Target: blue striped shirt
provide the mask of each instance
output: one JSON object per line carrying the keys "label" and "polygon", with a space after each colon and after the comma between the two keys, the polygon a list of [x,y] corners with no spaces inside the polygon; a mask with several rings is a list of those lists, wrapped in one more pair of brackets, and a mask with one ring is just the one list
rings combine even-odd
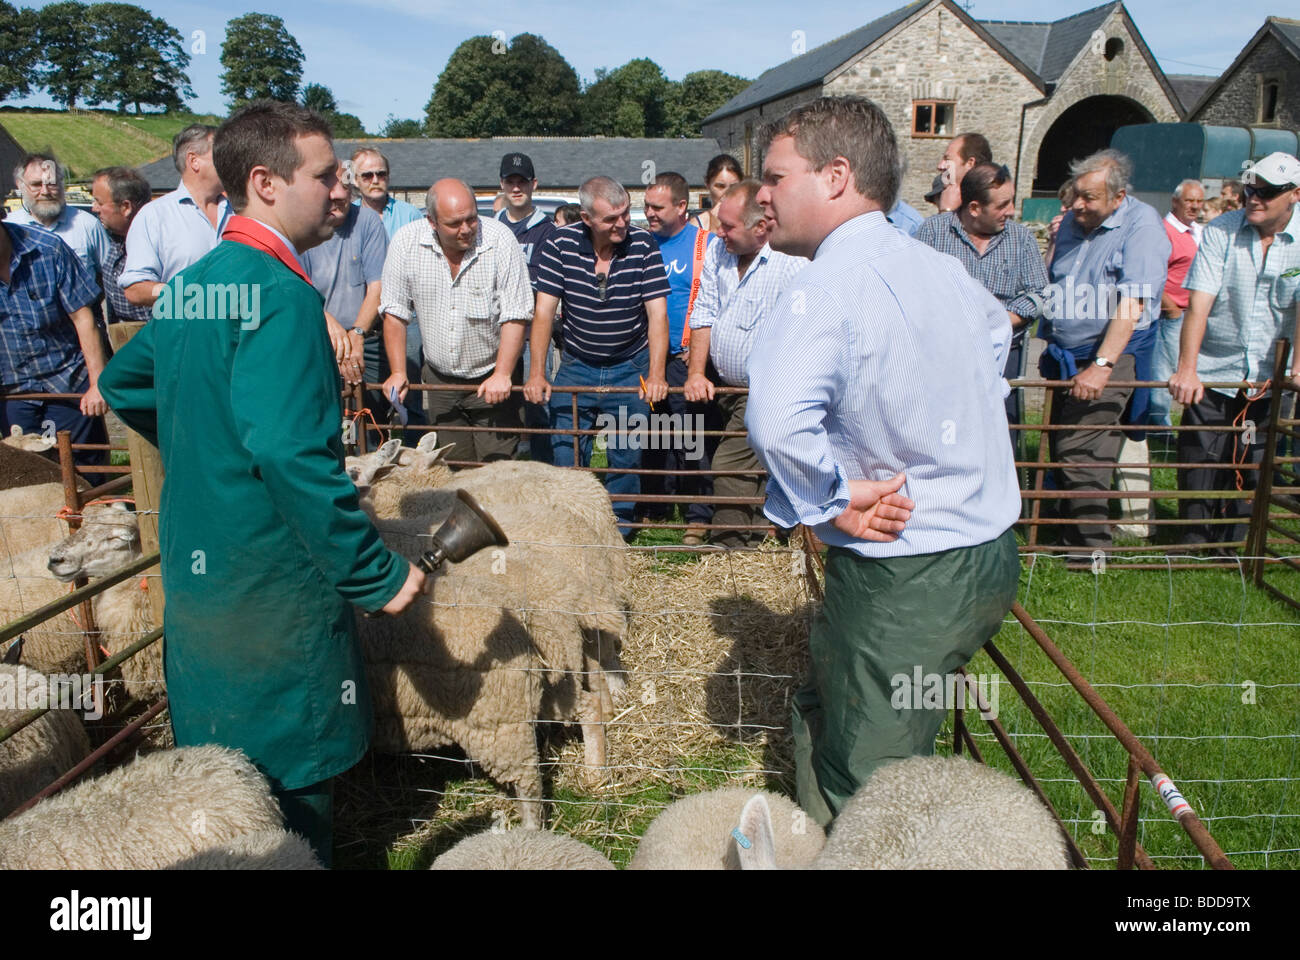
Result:
{"label": "blue striped shirt", "polygon": [[[1002,306],[955,261],[893,229],[878,211],[842,223],[822,242],[812,263],[793,278],[755,340],[749,363],[750,391],[746,420],[751,444],[771,476],[765,508],[766,516],[785,527],[805,522],[828,544],[843,546],[867,558],[918,555],[985,543],[999,537],[1019,516],[1020,503],[1003,399],[1008,389],[1002,373],[1011,336],[1010,320]],[[902,535],[891,544],[854,540],[830,524],[849,504],[849,478],[887,479],[902,470],[908,477],[902,492],[917,504]]]}
{"label": "blue striped shirt", "polygon": [[668,296],[670,289],[661,254],[651,233],[632,226],[623,242],[615,247],[602,297],[595,269],[596,259],[589,229],[582,222],[558,228],[542,246],[537,271],[537,292],[555,296],[562,302],[564,349],[583,362],[601,367],[626,361],[648,346],[648,320],[645,303]]}
{"label": "blue striped shirt", "polygon": [[0,228],[7,231],[12,247],[10,284],[0,284],[0,389],[7,393],[43,392],[82,393],[89,385],[84,357],[75,325],[71,322],[70,314],[97,301],[101,291],[74,251],[52,232],[4,222]]}

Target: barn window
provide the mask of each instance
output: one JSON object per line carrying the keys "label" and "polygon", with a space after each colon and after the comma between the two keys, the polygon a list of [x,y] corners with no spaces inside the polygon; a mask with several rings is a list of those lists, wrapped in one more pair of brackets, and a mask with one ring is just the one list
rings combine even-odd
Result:
{"label": "barn window", "polygon": [[1118,37],[1112,37],[1106,40],[1103,51],[1104,59],[1109,62],[1122,53],[1124,48],[1124,43],[1122,39]]}
{"label": "barn window", "polygon": [[1261,78],[1260,87],[1259,110],[1258,120],[1262,123],[1272,123],[1278,121],[1278,109],[1280,93],[1280,80],[1275,77]]}
{"label": "barn window", "polygon": [[949,137],[953,135],[955,110],[955,101],[923,100],[913,101],[913,116],[912,133],[914,137]]}

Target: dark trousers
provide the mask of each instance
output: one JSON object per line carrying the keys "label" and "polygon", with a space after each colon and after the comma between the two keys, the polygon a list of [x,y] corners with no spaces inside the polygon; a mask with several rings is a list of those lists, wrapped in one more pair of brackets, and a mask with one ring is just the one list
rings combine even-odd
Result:
{"label": "dark trousers", "polygon": [[[104,444],[109,441],[103,417],[90,417],[81,413],[79,403],[73,400],[6,400],[0,408],[0,430],[7,436],[12,425],[20,426],[24,433],[52,435],[63,430],[69,430],[73,444],[92,443]],[[93,451],[79,451],[74,454],[74,462],[80,466],[99,466],[109,464],[109,451]],[[85,474],[87,482],[97,485],[114,479],[118,474]]]}
{"label": "dark trousers", "polygon": [[[492,432],[473,432],[451,431],[439,435],[439,444],[452,446],[445,456],[446,460],[489,461],[511,458],[515,451],[519,434],[508,431],[519,428],[521,394],[514,392],[504,401],[493,406],[475,394],[483,378],[460,378],[441,374],[426,362],[423,369],[424,383],[431,385],[454,385],[467,387],[465,393],[446,391],[427,391],[426,408],[430,424],[436,427],[442,424],[501,428]],[[517,367],[512,378],[513,384],[520,385],[522,371]]]}
{"label": "dark trousers", "polygon": [[[1237,425],[1239,430],[1231,432],[1182,431],[1178,435],[1178,458],[1180,462],[1213,464],[1242,463],[1261,464],[1265,453],[1270,396],[1269,392],[1249,403],[1240,391],[1233,398],[1207,389],[1201,402],[1184,407],[1182,426]],[[1200,521],[1219,518],[1244,520],[1250,516],[1251,501],[1243,499],[1180,499],[1179,518],[1198,521],[1198,525],[1185,528],[1182,543],[1226,542],[1244,539],[1246,530],[1245,524],[1206,524]],[[1240,476],[1242,490],[1255,490],[1259,471],[1189,468],[1178,470],[1178,485],[1180,490],[1235,490]],[[1246,421],[1254,422],[1254,442],[1246,444],[1243,435]]]}
{"label": "dark trousers", "polygon": [[[1134,389],[1130,387],[1116,388],[1106,387],[1098,400],[1082,401],[1070,398],[1068,387],[1055,390],[1052,397],[1051,424],[1075,424],[1098,428],[1118,425]],[[1050,431],[1051,456],[1054,461],[1071,463],[1088,461],[1117,462],[1124,439],[1123,431],[1098,429],[1072,431]],[[1103,523],[1109,518],[1109,500],[1100,499],[1061,499],[1059,516],[1079,521],[1077,526],[1060,525],[1062,544],[1090,548],[1108,546],[1111,542],[1111,528]],[[1107,491],[1111,488],[1114,468],[1071,466],[1057,469],[1057,488],[1066,491],[1084,490]],[[1135,380],[1135,360],[1132,354],[1123,354],[1116,362],[1111,381]]]}
{"label": "dark trousers", "polygon": [[[1027,334],[1021,333],[1015,335],[1009,349],[1004,370],[1004,377],[1009,380],[1023,378],[1025,370]],[[1023,423],[1023,388],[1013,387],[1004,401],[1009,424]],[[1019,440],[1021,431],[1011,430],[1010,437],[1013,451],[1016,451],[1016,459],[1021,459],[1018,452],[1020,448]]]}
{"label": "dark trousers", "polygon": [[[391,371],[380,335],[372,333],[364,339],[365,382],[380,383],[386,380]],[[365,403],[380,426],[384,426],[389,423],[390,403],[380,389],[365,391]],[[411,389],[403,403],[408,412],[408,426],[421,426],[426,424],[423,407],[424,391]],[[407,377],[410,384],[420,383],[420,367],[407,358]],[[403,445],[413,446],[423,434],[415,432],[402,435]]]}
{"label": "dark trousers", "polygon": [[[711,461],[715,470],[737,470],[750,471],[761,470],[762,466],[746,437],[724,437],[717,446]],[[767,478],[760,476],[732,476],[721,475],[713,477],[713,492],[718,497],[763,497]],[[722,429],[728,431],[745,431],[745,414],[748,396],[743,394],[719,394],[715,399],[723,420]],[[760,505],[732,505],[720,504],[714,509],[714,524],[752,525],[764,521]],[[724,546],[743,546],[750,542],[762,540],[762,534],[759,530],[713,530],[709,541]]]}
{"label": "dark trousers", "polygon": [[[670,413],[682,429],[669,428],[660,430],[642,454],[642,468],[677,471],[674,475],[642,475],[641,491],[646,494],[684,496],[713,496],[714,478],[696,472],[710,469],[711,455],[719,438],[699,436],[698,430],[720,430],[721,416],[715,403],[688,403],[683,395],[670,393],[666,402],[658,404],[655,413]],[[684,387],[687,375],[687,363],[683,354],[668,358],[666,369],[668,387]],[[688,524],[709,524],[715,515],[712,505],[692,502],[683,506],[683,516]],[[671,515],[671,504],[650,502],[643,507],[644,516],[661,520]],[[720,380],[710,364],[705,373],[715,384]]]}
{"label": "dark trousers", "polygon": [[1016,597],[1020,567],[1014,533],[1010,529],[998,538],[980,545],[916,556],[870,559],[834,546],[827,555],[825,601],[809,637],[810,669],[808,683],[794,695],[792,719],[799,806],[825,826],[879,765],[911,756],[933,754],[935,738],[951,704],[921,707],[916,697],[896,698],[901,678],[909,682],[915,675],[945,677],[966,663],[997,632]]}
{"label": "dark trousers", "polygon": [[325,868],[329,869],[332,865],[333,831],[332,827],[333,805],[333,778],[297,789],[287,790],[273,788],[272,792],[280,807],[285,819],[285,829],[300,834],[310,845]]}

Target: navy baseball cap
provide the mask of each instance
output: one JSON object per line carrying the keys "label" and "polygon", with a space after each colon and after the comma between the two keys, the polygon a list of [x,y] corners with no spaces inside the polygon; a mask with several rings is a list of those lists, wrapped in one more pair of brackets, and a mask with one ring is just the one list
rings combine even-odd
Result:
{"label": "navy baseball cap", "polygon": [[530,180],[536,179],[532,160],[525,154],[515,152],[506,155],[502,158],[499,177],[503,179],[513,175],[518,175]]}

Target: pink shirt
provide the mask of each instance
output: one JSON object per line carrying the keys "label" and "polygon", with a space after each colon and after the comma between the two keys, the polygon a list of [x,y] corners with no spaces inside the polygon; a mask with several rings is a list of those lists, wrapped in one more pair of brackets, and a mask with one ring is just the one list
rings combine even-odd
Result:
{"label": "pink shirt", "polygon": [[1182,285],[1197,251],[1197,236],[1193,226],[1185,225],[1170,213],[1164,219],[1164,226],[1172,247],[1172,251],[1168,263],[1167,277],[1164,292],[1180,310],[1186,310],[1189,303],[1189,293]]}

